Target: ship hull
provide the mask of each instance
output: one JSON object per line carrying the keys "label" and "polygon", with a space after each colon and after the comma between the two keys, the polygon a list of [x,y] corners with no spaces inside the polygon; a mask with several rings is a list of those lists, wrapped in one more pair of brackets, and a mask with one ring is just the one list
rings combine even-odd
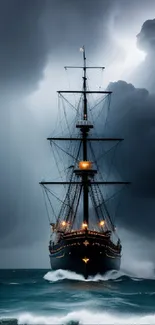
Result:
{"label": "ship hull", "polygon": [[116,247],[112,244],[110,240],[104,236],[88,234],[76,235],[73,234],[67,237],[66,236],[62,239],[58,245],[54,245],[49,247],[50,251],[50,261],[52,270],[62,269],[72,271],[81,274],[86,278],[98,274],[103,274],[108,271],[113,269],[118,270],[120,269],[121,256],[119,252]]}

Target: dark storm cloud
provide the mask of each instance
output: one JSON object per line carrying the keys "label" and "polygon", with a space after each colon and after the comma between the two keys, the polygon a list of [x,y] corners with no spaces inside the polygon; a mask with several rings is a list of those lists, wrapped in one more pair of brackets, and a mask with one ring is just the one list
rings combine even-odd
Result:
{"label": "dark storm cloud", "polygon": [[146,53],[146,57],[144,61],[135,71],[132,79],[134,84],[139,87],[144,87],[150,91],[151,93],[155,93],[155,59],[154,61],[155,53],[155,19],[151,19],[153,20],[148,20],[143,23],[140,33],[138,33],[137,38],[137,46],[138,46],[140,50],[144,51]]}
{"label": "dark storm cloud", "polygon": [[21,0],[9,1],[0,1],[0,72],[0,81],[1,91],[8,87],[7,89],[10,93],[12,87],[16,87],[16,92],[25,90],[26,94],[27,88],[31,90],[42,76],[42,70],[46,62],[46,57],[49,49],[42,26],[42,18],[44,11],[44,1],[37,0],[31,1],[30,0],[26,1]]}
{"label": "dark storm cloud", "polygon": [[[43,70],[47,62],[48,57],[56,48],[57,52],[57,57],[61,58],[66,49],[71,49],[75,44],[78,48],[90,35],[92,40],[90,44],[87,42],[91,48],[98,43],[96,35],[99,31],[100,16],[101,18],[103,15],[106,23],[109,13],[110,5],[110,1],[97,1],[94,6],[93,1],[73,1],[69,0],[65,1],[61,0],[56,1],[44,0],[45,1],[37,0],[31,1],[17,0],[7,1],[0,1],[0,80],[1,92],[7,86],[9,91],[13,88],[26,94],[26,91],[31,91],[36,87],[38,82],[43,76]],[[102,36],[107,33],[101,32]],[[101,14],[100,9],[104,9]]]}
{"label": "dark storm cloud", "polygon": [[123,81],[119,81],[115,83],[111,83],[109,87],[113,92],[113,98],[111,108],[111,113],[109,117],[109,122],[108,126],[110,131],[123,136],[125,140],[118,151],[116,165],[122,179],[131,180],[132,184],[120,197],[120,201],[117,212],[117,220],[120,225],[126,227],[131,230],[144,235],[147,237],[154,236],[155,221],[154,217],[155,207],[155,148],[154,144],[155,138],[155,87],[155,65],[154,61],[155,49],[155,19],[145,21],[137,37],[137,44],[141,50],[145,51],[146,55],[145,59],[133,73],[133,84],[129,84]]}
{"label": "dark storm cloud", "polygon": [[121,179],[130,180],[132,183],[128,189],[121,194],[119,208],[117,212],[117,222],[124,226],[144,235],[149,237],[154,235],[155,221],[154,217],[155,205],[155,148],[154,144],[155,136],[155,112],[154,108],[155,102],[155,95],[150,95],[146,89],[137,89],[134,86],[123,81],[119,81],[108,86],[113,92],[113,99],[111,105],[111,111],[108,121],[108,132],[119,134],[125,139],[118,151],[116,157],[116,165],[120,175]]}

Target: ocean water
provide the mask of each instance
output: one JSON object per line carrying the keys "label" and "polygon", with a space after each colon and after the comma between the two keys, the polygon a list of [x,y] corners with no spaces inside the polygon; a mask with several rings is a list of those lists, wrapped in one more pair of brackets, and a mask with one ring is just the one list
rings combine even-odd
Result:
{"label": "ocean water", "polygon": [[148,278],[133,277],[120,271],[111,271],[103,276],[98,275],[92,278],[86,280],[80,275],[67,271],[59,270],[57,271],[43,270],[0,270],[0,324],[10,324],[14,325],[21,324],[49,324],[58,325],[111,324],[155,324],[155,281],[154,277]]}

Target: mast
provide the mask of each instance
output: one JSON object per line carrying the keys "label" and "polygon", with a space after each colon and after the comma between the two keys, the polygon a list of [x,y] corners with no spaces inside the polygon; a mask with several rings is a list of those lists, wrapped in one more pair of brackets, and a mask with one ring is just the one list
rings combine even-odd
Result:
{"label": "mast", "polygon": [[[83,190],[83,222],[87,224],[88,226],[89,220],[89,208],[88,210],[89,202],[89,198],[88,179],[88,174],[87,174],[83,172],[82,176]],[[87,122],[87,97],[86,90],[87,92],[86,79],[87,81],[86,72],[86,62],[85,49],[83,45],[83,70],[84,74],[83,79],[83,120],[86,120]],[[83,161],[87,161],[87,135],[89,131],[86,124],[85,126],[84,124],[83,128],[81,128],[83,143]]]}

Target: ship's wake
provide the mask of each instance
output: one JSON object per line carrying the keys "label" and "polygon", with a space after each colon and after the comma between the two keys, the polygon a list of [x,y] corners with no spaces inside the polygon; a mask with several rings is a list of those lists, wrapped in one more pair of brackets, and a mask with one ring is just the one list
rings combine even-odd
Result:
{"label": "ship's wake", "polygon": [[52,271],[51,271],[46,274],[45,273],[44,279],[50,282],[55,282],[65,280],[81,281],[88,282],[92,282],[107,281],[111,280],[115,281],[119,281],[119,278],[121,282],[121,279],[124,277],[128,277],[128,276],[120,271],[112,270],[104,274],[105,275],[97,274],[98,275],[88,277],[88,279],[85,279],[83,275],[73,272],[65,270],[59,269],[60,270]]}
{"label": "ship's wake", "polygon": [[128,272],[124,270],[120,270],[120,271],[113,270],[109,271],[103,275],[99,274],[95,275],[96,276],[91,276],[86,279],[81,275],[70,271],[60,269],[58,270],[49,272],[44,275],[44,279],[50,282],[54,282],[66,280],[79,281],[91,282],[108,281],[114,281],[116,282],[125,280],[130,279],[134,281],[141,281],[144,279],[148,279],[155,280],[155,276],[151,272],[151,274],[147,272],[145,277],[144,271],[143,274],[135,274],[135,272]]}

